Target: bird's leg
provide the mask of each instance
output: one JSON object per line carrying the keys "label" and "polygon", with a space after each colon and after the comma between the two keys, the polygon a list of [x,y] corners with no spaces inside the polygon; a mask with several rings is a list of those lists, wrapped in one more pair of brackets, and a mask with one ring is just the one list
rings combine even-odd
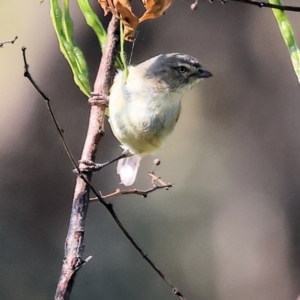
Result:
{"label": "bird's leg", "polygon": [[93,93],[92,91],[91,95],[92,97],[88,99],[89,104],[93,106],[99,106],[103,105],[107,107],[108,105],[109,100],[109,96],[107,94],[101,93]]}
{"label": "bird's leg", "polygon": [[107,166],[121,159],[132,155],[129,151],[128,149],[125,149],[120,156],[117,157],[107,162],[103,163],[96,163],[92,161],[88,160],[80,160],[79,163],[79,168],[81,172],[94,172],[98,171]]}

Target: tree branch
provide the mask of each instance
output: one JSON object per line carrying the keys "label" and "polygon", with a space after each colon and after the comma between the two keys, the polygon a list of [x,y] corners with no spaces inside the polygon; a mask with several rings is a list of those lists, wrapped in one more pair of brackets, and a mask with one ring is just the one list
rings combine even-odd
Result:
{"label": "tree branch", "polygon": [[[87,261],[82,259],[84,248],[85,221],[89,204],[89,200],[90,186],[82,176],[78,176],[76,181],[69,227],[65,245],[65,255],[59,280],[55,296],[55,300],[69,300],[77,270]],[[98,73],[95,81],[93,95],[107,94],[109,89],[109,82],[113,72],[114,50],[116,43],[115,31],[116,31],[118,22],[115,17],[112,17],[108,29],[107,43],[102,57]],[[90,160],[94,161],[96,154],[98,145],[104,133],[105,105],[91,105],[89,124],[86,138],[82,153],[81,160]],[[85,178],[90,182],[92,177],[92,173],[88,173]]]}
{"label": "tree branch", "polygon": [[50,99],[40,88],[32,77],[29,71],[29,66],[27,62],[26,53],[26,47],[22,47],[23,60],[24,64],[24,77],[28,78],[28,79],[34,87],[42,97],[45,100],[47,108],[52,119],[59,134],[66,152],[70,160],[78,173],[80,172],[80,171],[74,158],[65,140],[64,135],[63,129],[60,126],[55,116],[50,103]]}
{"label": "tree branch", "polygon": [[[300,12],[300,7],[293,6],[281,5],[272,4],[268,2],[263,1],[251,0],[218,0],[222,3],[225,4],[227,1],[238,2],[252,5],[257,6],[260,8],[266,7],[267,8],[279,9],[280,10],[287,11]],[[194,3],[191,4],[191,8],[192,10],[196,10],[198,5],[198,0],[195,0]],[[216,0],[209,0],[211,3],[215,1]]]}
{"label": "tree branch", "polygon": [[[132,237],[128,232],[124,226],[120,221],[113,208],[113,204],[107,203],[103,200],[99,202],[104,205],[111,215],[116,222],[117,224],[124,234],[129,241],[139,253],[159,276],[171,287],[173,294],[179,298],[181,300],[187,300],[179,290],[174,286],[170,280],[154,263],[135,241]],[[99,197],[98,195],[98,199],[100,199]]]}
{"label": "tree branch", "polygon": [[0,42],[0,47],[1,49],[4,45],[5,44],[9,44],[7,43],[14,44],[15,40],[16,41],[18,37],[17,35],[15,38],[11,40],[1,41]]}
{"label": "tree branch", "polygon": [[[126,190],[122,190],[119,188],[116,189],[115,192],[105,195],[101,195],[102,200],[111,198],[123,195],[127,195],[132,194],[139,195],[145,198],[151,193],[159,189],[163,189],[168,190],[168,189],[173,187],[175,185],[173,184],[164,182],[161,178],[156,175],[155,176],[154,169],[153,171],[148,173],[151,179],[152,185],[152,187],[146,190],[130,189]],[[92,202],[99,201],[99,197],[90,198],[91,203]]]}
{"label": "tree branch", "polygon": [[268,8],[272,8],[281,10],[288,11],[300,12],[300,7],[291,6],[283,5],[279,5],[273,4],[266,2],[262,1],[250,0],[232,0],[230,1],[237,2],[253,5],[257,6],[261,8],[265,7]]}

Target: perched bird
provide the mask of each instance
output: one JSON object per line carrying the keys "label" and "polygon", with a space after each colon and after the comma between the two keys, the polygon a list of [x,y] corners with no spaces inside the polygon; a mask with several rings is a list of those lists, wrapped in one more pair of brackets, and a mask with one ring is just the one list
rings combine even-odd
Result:
{"label": "perched bird", "polygon": [[178,120],[181,109],[181,99],[185,92],[201,80],[213,76],[210,72],[204,70],[197,60],[189,55],[176,53],[169,54],[161,54],[147,60],[135,66],[129,66],[127,80],[123,71],[119,71],[116,75],[110,91],[109,104],[109,122],[114,135],[121,144],[121,147],[127,152],[127,157],[118,160],[117,171],[123,184],[127,186],[134,184],[141,158],[145,155],[151,153],[160,148],[165,138],[171,134]]}

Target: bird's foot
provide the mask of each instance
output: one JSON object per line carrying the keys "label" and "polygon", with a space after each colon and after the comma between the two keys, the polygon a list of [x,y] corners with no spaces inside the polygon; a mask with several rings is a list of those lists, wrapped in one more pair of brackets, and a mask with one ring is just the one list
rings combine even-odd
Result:
{"label": "bird's foot", "polygon": [[[100,163],[96,163],[90,160],[80,160],[78,161],[79,165],[79,171],[83,173],[96,172],[102,169],[106,164],[107,163],[102,164]],[[76,169],[73,170],[74,173],[78,173],[78,170]]]}
{"label": "bird's foot", "polygon": [[107,108],[109,101],[109,96],[107,94],[103,93],[91,93],[91,95],[92,97],[88,99],[89,104],[92,106],[106,106]]}
{"label": "bird's foot", "polygon": [[[130,153],[128,149],[127,149],[123,151],[122,154],[115,158],[107,162],[103,163],[96,163],[91,160],[80,160],[78,161],[79,165],[79,170],[84,173],[92,172],[96,172],[101,170],[103,168],[117,161],[130,155]],[[76,169],[72,171],[78,174],[78,171]]]}

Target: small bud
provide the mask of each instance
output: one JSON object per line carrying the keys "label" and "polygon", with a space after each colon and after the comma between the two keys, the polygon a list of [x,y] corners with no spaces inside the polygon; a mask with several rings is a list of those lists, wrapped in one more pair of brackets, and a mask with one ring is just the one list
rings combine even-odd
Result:
{"label": "small bud", "polygon": [[192,5],[191,3],[191,10],[196,10],[197,8],[197,2],[199,1],[195,1]]}
{"label": "small bud", "polygon": [[155,159],[154,161],[154,165],[159,166],[161,162],[159,159]]}

